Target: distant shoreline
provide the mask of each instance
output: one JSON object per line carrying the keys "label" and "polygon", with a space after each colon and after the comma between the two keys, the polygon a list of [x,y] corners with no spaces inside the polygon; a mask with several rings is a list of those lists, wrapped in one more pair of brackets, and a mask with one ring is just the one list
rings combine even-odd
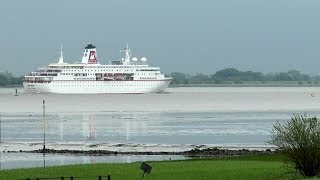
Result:
{"label": "distant shoreline", "polygon": [[320,83],[316,82],[302,81],[243,81],[245,82],[237,83],[229,82],[218,84],[209,83],[195,84],[171,84],[170,83],[169,88],[180,87],[320,87]]}

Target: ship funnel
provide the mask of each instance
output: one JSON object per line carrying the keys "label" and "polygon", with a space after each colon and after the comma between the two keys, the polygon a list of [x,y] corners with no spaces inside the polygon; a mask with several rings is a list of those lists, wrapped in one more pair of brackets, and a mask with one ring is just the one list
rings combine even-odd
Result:
{"label": "ship funnel", "polygon": [[89,64],[97,64],[97,58],[96,47],[91,44],[88,44],[85,48],[83,57],[82,58],[82,62],[80,63]]}

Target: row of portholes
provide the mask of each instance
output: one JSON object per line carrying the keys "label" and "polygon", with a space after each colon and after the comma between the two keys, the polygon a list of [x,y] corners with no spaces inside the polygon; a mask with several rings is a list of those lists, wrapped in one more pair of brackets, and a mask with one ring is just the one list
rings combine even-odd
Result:
{"label": "row of portholes", "polygon": [[[88,80],[67,80],[63,81],[64,80],[60,81],[52,81],[52,83],[57,84],[61,84],[66,83],[70,84],[72,83],[71,87],[74,83],[86,83],[90,82],[91,83],[99,83],[103,82],[103,84],[108,83],[112,84],[113,83],[119,83],[119,81],[104,81]],[[151,83],[149,82],[155,83],[153,82],[157,82],[159,81],[143,80],[139,80],[139,82],[146,82]]]}
{"label": "row of portholes", "polygon": [[[111,69],[113,70],[106,69],[108,70],[98,69],[94,69],[96,70],[63,70],[63,72],[85,72],[83,71],[87,72],[88,71],[88,72],[93,71],[106,71],[111,72],[115,71],[119,72],[120,71],[124,71],[128,72],[129,70],[117,70]],[[129,72],[134,72],[134,70],[130,70],[131,71]]]}
{"label": "row of portholes", "polygon": [[150,85],[53,85],[53,87],[147,87],[156,86],[158,85],[152,84]]}

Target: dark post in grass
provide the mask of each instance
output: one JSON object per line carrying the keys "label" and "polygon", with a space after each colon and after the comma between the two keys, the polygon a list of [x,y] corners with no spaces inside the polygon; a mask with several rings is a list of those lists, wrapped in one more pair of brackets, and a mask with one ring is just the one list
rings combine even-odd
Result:
{"label": "dark post in grass", "polygon": [[44,126],[46,126],[45,111],[45,102],[43,99],[43,118],[44,124],[43,129],[44,127],[43,132],[43,152],[45,152],[45,138],[46,130],[45,132],[46,127]]}
{"label": "dark post in grass", "polygon": [[[0,113],[0,148],[1,146],[1,111]],[[1,151],[0,153],[0,171],[1,169]]]}
{"label": "dark post in grass", "polygon": [[0,145],[1,143],[1,137],[2,139],[1,134],[1,112],[0,115]]}
{"label": "dark post in grass", "polygon": [[[110,175],[108,175],[107,178],[109,180],[111,180]],[[98,179],[101,180],[102,180],[102,176],[99,176]]]}
{"label": "dark post in grass", "polygon": [[141,170],[143,170],[143,174],[141,178],[141,180],[143,180],[145,175],[147,174],[151,174],[150,173],[152,169],[153,168],[144,162],[143,161],[140,167]]}
{"label": "dark post in grass", "polygon": [[[111,180],[111,178],[109,174],[107,177],[107,180]],[[102,177],[104,176],[98,176],[98,180],[102,180]]]}

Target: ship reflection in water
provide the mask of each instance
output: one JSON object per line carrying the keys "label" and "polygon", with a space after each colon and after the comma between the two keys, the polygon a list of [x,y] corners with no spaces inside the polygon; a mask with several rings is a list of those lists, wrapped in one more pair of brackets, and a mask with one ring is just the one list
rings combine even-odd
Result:
{"label": "ship reflection in water", "polygon": [[[46,140],[48,143],[73,144],[98,143],[133,143],[143,140],[141,143],[153,143],[144,137],[154,130],[156,134],[161,133],[161,122],[156,120],[161,119],[159,113],[145,113],[141,112],[129,113],[116,113],[112,112],[98,113],[60,113],[59,114],[47,113],[46,118]],[[43,138],[43,118],[41,113],[4,113],[2,116],[2,140],[5,143],[27,143],[33,145],[40,143],[41,145]]]}
{"label": "ship reflection in water", "polygon": [[[47,113],[46,118],[46,148],[51,149],[70,149],[81,150],[104,149],[116,150],[123,148],[130,150],[135,145],[131,145],[131,136],[137,137],[139,132],[143,132],[149,127],[146,123],[147,117],[143,117],[143,113],[134,114],[128,113],[107,113],[65,113],[53,114]],[[99,163],[106,162],[111,163],[116,162],[125,163],[152,160],[152,161],[163,160],[188,159],[184,156],[162,155],[130,155],[100,156],[52,154],[16,153],[9,153],[8,151],[30,150],[41,149],[43,142],[43,129],[42,114],[32,113],[6,113],[2,115],[2,143],[0,147],[1,152],[0,169],[32,167],[86,163]]]}
{"label": "ship reflection in water", "polygon": [[[80,132],[82,132],[82,136],[84,140],[90,140],[94,141],[96,138],[96,125],[95,114],[83,114],[80,116],[76,117],[76,120],[79,120],[79,124],[81,124],[81,128],[74,125],[72,126]],[[59,129],[60,135],[60,142],[64,142],[64,136],[68,136],[68,131],[71,129],[67,129],[69,128],[64,126],[68,125],[66,126],[72,125],[68,121],[72,120],[72,117],[69,116],[73,116],[75,115],[65,114],[59,114],[56,118],[54,115],[53,119],[59,119],[58,123],[56,123],[60,126],[56,129]],[[53,133],[55,132],[50,132]]]}
{"label": "ship reflection in water", "polygon": [[[119,148],[122,147],[132,148],[145,145],[150,145],[149,148],[158,145],[162,145],[166,146],[211,144],[222,145],[242,145],[263,146],[268,138],[273,125],[277,121],[286,121],[292,114],[292,112],[279,111],[257,112],[138,112],[84,112],[46,113],[46,134],[47,148],[72,148],[81,150],[81,148],[102,146],[115,147]],[[2,113],[2,146],[7,145],[7,151],[20,148],[34,148],[43,143],[43,129],[42,120],[43,118],[41,113]],[[316,115],[318,112],[310,112]],[[9,146],[15,143],[15,147]]]}
{"label": "ship reflection in water", "polygon": [[86,139],[91,140],[95,140],[96,138],[96,128],[95,115],[94,114],[88,115],[84,118],[89,118],[83,121],[85,122],[82,123],[83,127],[84,137],[85,135]]}
{"label": "ship reflection in water", "polygon": [[[58,138],[56,137],[57,133],[56,130],[59,130],[60,137],[59,138],[60,143],[74,143],[78,142],[97,143],[128,143],[132,134],[135,136],[144,131],[148,128],[145,121],[147,117],[143,117],[142,113],[137,115],[128,113],[121,114],[105,113],[74,113],[64,113],[66,114],[53,115],[49,116],[49,129],[47,138],[55,142]],[[57,119],[59,123],[54,123]],[[55,124],[60,125],[57,128]]]}
{"label": "ship reflection in water", "polygon": [[[133,151],[166,151],[168,152],[189,150],[200,146],[203,147],[256,148],[269,148],[270,145],[265,143],[268,139],[270,135],[270,130],[276,121],[286,121],[293,113],[289,111],[239,112],[161,112],[157,111],[147,112],[138,111],[128,112],[124,111],[120,112],[80,112],[46,113],[46,148],[51,149],[88,150]],[[149,160],[178,159],[183,159],[186,157],[176,156],[134,156],[130,155],[106,156],[52,155],[54,154],[46,154],[44,158],[42,154],[7,153],[8,151],[31,150],[41,149],[43,144],[43,136],[42,113],[24,113],[2,113],[1,120],[1,144],[0,149],[2,153],[1,160],[1,168],[10,168],[43,166],[45,161],[45,165],[59,165],[79,163],[116,162],[129,162]],[[310,112],[310,114],[318,115],[318,112]]]}

